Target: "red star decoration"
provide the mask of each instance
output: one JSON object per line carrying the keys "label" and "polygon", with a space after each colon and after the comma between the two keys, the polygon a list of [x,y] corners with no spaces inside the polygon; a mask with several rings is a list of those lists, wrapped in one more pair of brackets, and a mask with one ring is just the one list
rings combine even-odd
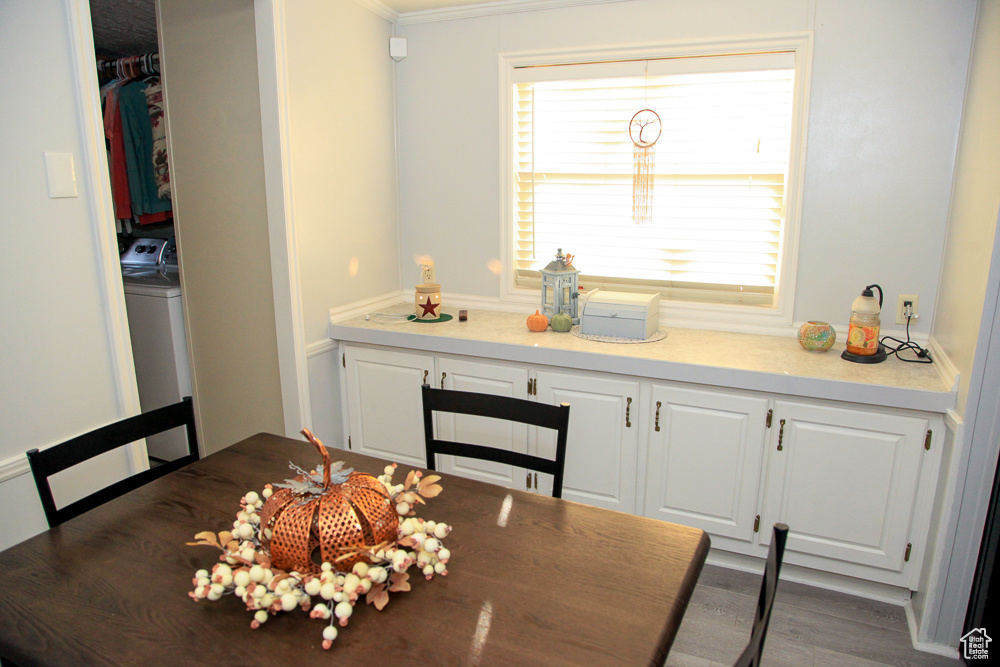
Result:
{"label": "red star decoration", "polygon": [[440,304],[433,304],[429,296],[426,303],[420,305],[423,310],[421,317],[423,317],[429,314],[437,317],[435,310]]}

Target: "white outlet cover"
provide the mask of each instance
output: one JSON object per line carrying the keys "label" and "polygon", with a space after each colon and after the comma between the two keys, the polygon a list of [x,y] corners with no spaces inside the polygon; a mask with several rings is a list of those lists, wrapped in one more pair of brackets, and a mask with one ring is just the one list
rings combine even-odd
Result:
{"label": "white outlet cover", "polygon": [[918,319],[919,315],[919,295],[899,295],[897,301],[896,324],[901,325],[906,325],[906,319],[904,315],[904,302],[911,301],[912,303],[913,320]]}

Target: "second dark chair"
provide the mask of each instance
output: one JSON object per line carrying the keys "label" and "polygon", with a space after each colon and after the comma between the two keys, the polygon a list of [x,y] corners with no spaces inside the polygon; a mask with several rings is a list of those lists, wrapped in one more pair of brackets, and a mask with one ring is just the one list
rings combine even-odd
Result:
{"label": "second dark chair", "polygon": [[[431,388],[425,384],[422,392],[427,468],[436,471],[436,454],[459,456],[501,463],[553,475],[553,497],[561,498],[566,457],[566,448],[570,406],[566,403],[556,406],[503,396]],[[434,411],[445,413],[453,413],[488,417],[557,430],[556,456],[554,460],[488,446],[441,440],[434,437],[433,416]]]}
{"label": "second dark chair", "polygon": [[[199,458],[191,397],[186,397],[180,402],[125,419],[76,437],[44,450],[32,449],[26,453],[48,523],[51,528],[167,474]],[[135,474],[89,495],[62,508],[57,509],[49,482],[49,476],[102,454],[139,440],[181,426],[185,426],[189,450],[185,456]]]}
{"label": "second dark chair", "polygon": [[750,641],[737,661],[734,667],[757,667],[760,663],[761,655],[773,607],[789,527],[785,524],[779,523],[774,525],[772,538],[752,629]]}

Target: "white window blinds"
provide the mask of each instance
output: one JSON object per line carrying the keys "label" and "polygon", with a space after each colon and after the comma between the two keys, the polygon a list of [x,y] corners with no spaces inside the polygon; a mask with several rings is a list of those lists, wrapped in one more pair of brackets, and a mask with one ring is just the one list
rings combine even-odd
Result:
{"label": "white window blinds", "polygon": [[[794,57],[790,52],[749,55],[668,59],[656,61],[518,68],[515,72],[514,94],[515,152],[514,260],[518,285],[538,284],[538,271],[561,249],[574,255],[584,283],[657,289],[674,298],[770,305],[778,276],[792,122]],[[654,147],[655,171],[651,222],[637,225],[632,216],[633,145],[627,129],[632,116],[644,107],[657,111],[663,131]]]}

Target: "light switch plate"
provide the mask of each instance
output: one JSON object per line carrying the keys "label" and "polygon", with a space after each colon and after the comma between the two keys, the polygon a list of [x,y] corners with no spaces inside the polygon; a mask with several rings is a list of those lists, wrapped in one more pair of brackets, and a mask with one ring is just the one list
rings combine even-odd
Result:
{"label": "light switch plate", "polygon": [[44,156],[49,198],[69,198],[78,196],[76,183],[73,157],[73,153],[45,152]]}

